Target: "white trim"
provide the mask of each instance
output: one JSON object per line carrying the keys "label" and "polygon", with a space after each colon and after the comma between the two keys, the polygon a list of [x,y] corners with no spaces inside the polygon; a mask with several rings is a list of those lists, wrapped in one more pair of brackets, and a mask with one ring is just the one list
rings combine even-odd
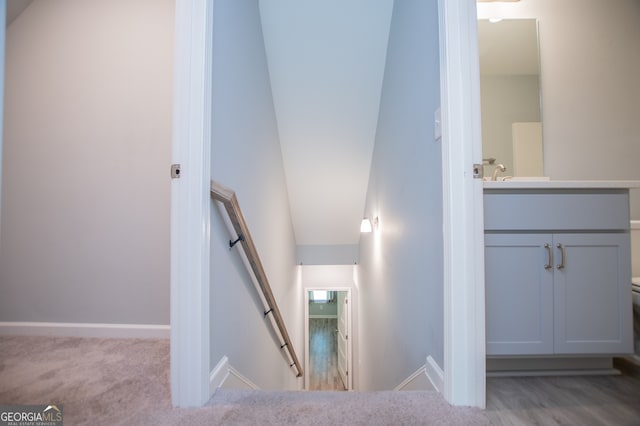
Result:
{"label": "white trim", "polygon": [[[210,392],[211,394],[215,393],[217,389],[224,388],[226,383],[232,378],[237,379],[235,383],[240,383],[244,389],[253,390],[259,390],[260,388],[250,380],[241,374],[233,367],[230,364],[227,356],[223,356],[216,366],[211,372],[209,381],[210,385]],[[237,389],[237,386],[233,387]]]}
{"label": "white trim", "polygon": [[622,374],[620,370],[613,368],[608,369],[602,369],[582,370],[578,369],[574,370],[543,370],[529,371],[525,370],[521,371],[496,371],[487,373],[487,377],[534,377],[575,376],[609,376],[620,375]]}
{"label": "white trim", "polygon": [[438,392],[442,393],[444,386],[443,371],[433,358],[429,354],[425,367],[425,371],[428,378],[434,387]]}
{"label": "white trim", "polygon": [[407,387],[410,384],[421,376],[427,376],[426,373],[426,367],[427,366],[423,365],[406,379],[392,390],[396,391],[400,391]]}
{"label": "white trim", "polygon": [[93,338],[133,338],[156,339],[168,339],[170,336],[170,325],[128,324],[77,323],[32,322],[0,322],[0,335],[5,336],[55,336]]}
{"label": "white trim", "polygon": [[[237,370],[233,367],[229,365],[229,373],[225,382],[222,386],[224,388],[231,388],[236,389],[240,388],[250,390],[260,390],[260,387],[244,376]],[[237,379],[235,382],[240,384],[240,386],[235,385],[233,386],[226,386],[230,378]]]}
{"label": "white trim", "polygon": [[485,363],[484,242],[482,191],[482,180],[473,178],[473,163],[482,163],[481,131],[480,127],[479,70],[477,46],[477,17],[475,0],[439,0],[441,104],[443,192],[444,268],[444,383],[443,394],[446,400],[453,405],[485,407]]}
{"label": "white trim", "polygon": [[303,287],[304,309],[304,364],[304,375],[303,390],[309,390],[310,379],[309,370],[310,363],[309,358],[309,295],[309,290]]}
{"label": "white trim", "polygon": [[172,195],[171,200],[171,392],[173,405],[184,407],[204,405],[211,396],[209,387],[210,303],[209,289],[210,247],[210,210],[211,142],[212,66],[213,0],[175,0],[175,13],[173,143],[172,162],[181,164],[181,178],[171,180]]}
{"label": "white trim", "polygon": [[209,381],[210,385],[210,393],[213,394],[216,390],[222,386],[227,379],[229,374],[229,364],[227,356],[223,356],[221,359],[211,372]]}
{"label": "white trim", "polygon": [[[0,0],[0,213],[1,211],[2,189],[2,174],[3,152],[3,146],[4,104],[4,93],[5,71],[6,41],[6,0]],[[0,216],[0,223],[1,221],[1,214]]]}

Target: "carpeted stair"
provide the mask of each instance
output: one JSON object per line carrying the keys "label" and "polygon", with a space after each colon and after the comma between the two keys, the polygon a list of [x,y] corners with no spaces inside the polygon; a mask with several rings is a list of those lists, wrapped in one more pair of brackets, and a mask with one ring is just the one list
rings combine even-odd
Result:
{"label": "carpeted stair", "polygon": [[223,424],[311,425],[466,425],[488,424],[480,410],[465,408],[453,408],[446,403],[440,394],[434,391],[412,391],[356,392],[280,392],[219,390],[214,396],[208,405],[222,416]]}

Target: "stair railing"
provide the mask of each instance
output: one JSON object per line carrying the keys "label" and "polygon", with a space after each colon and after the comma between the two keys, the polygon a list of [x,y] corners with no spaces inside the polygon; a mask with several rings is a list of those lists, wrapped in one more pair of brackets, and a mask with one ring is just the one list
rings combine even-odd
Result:
{"label": "stair railing", "polygon": [[289,336],[283,319],[273,294],[267,277],[254,244],[234,191],[231,190],[212,180],[211,183],[211,194],[212,198],[222,203],[230,219],[232,225],[237,235],[237,240],[228,242],[231,248],[239,242],[242,247],[252,271],[262,293],[264,303],[266,304],[264,313],[265,317],[271,314],[281,337],[283,341],[280,347],[282,349],[287,349],[291,363],[290,367],[295,367],[297,371],[296,377],[301,377],[304,372],[297,357],[292,343]]}

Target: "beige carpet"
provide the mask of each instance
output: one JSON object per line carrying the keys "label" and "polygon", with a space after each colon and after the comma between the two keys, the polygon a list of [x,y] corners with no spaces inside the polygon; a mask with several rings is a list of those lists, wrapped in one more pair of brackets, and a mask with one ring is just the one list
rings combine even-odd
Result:
{"label": "beige carpet", "polygon": [[65,425],[298,425],[489,425],[484,412],[475,409],[450,407],[437,392],[431,392],[276,392],[219,390],[205,408],[177,409],[171,407],[169,385],[169,342],[165,340],[111,339],[92,339],[49,337],[0,337],[0,405],[17,404],[63,404]]}

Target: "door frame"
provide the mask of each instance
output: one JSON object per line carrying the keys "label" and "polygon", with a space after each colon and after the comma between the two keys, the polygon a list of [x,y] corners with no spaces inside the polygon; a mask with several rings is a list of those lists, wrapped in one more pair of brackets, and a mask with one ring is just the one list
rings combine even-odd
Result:
{"label": "door frame", "polygon": [[175,0],[174,86],[172,152],[172,163],[180,165],[180,178],[171,179],[171,271],[170,282],[171,356],[170,360],[172,405],[183,407],[203,406],[211,398],[210,379],[210,229],[211,130],[212,92],[213,0]]}
{"label": "door frame", "polygon": [[309,292],[316,290],[343,292],[347,292],[347,312],[348,330],[347,349],[348,353],[347,358],[347,364],[348,378],[347,391],[353,391],[353,339],[352,308],[353,304],[351,287],[343,287],[311,286],[304,288],[304,339],[305,349],[304,347],[305,358],[304,390],[309,391],[310,380],[309,373],[310,358],[309,345]]}
{"label": "door frame", "polygon": [[480,91],[476,0],[438,0],[440,57],[443,200],[444,256],[444,397],[450,404],[484,408],[486,404],[486,369],[483,191],[482,179],[474,179],[473,174],[474,164],[482,164],[482,149],[480,115]]}
{"label": "door frame", "polygon": [[[484,250],[482,203],[482,183],[470,177],[473,163],[481,162],[481,145],[478,60],[477,51],[477,16],[475,0],[438,0],[440,59],[443,186],[444,258],[444,398],[453,405],[485,406],[485,361]],[[211,144],[211,67],[214,0],[176,0],[174,75],[173,162],[182,164],[182,178],[172,180],[171,221],[171,383],[172,403],[177,406],[201,406],[210,398],[209,379],[210,370],[209,296],[209,213],[210,205],[209,192]]]}

